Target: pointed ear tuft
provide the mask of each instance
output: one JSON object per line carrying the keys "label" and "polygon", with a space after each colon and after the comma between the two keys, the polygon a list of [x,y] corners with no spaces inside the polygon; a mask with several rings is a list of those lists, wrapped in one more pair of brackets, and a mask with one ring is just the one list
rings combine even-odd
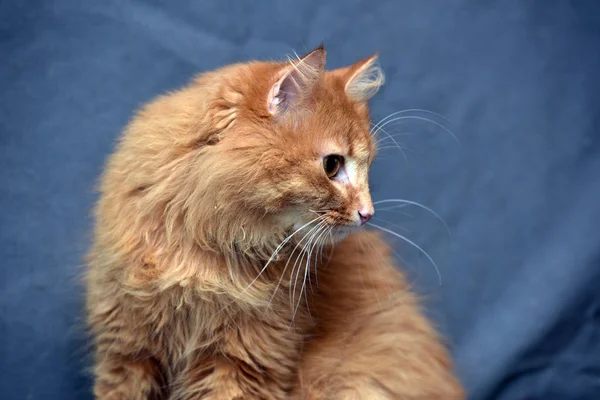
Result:
{"label": "pointed ear tuft", "polygon": [[361,102],[365,102],[376,94],[385,81],[385,76],[378,62],[378,53],[349,67],[345,77],[346,80],[345,91],[349,98],[355,101]]}
{"label": "pointed ear tuft", "polygon": [[310,94],[323,73],[326,59],[326,53],[322,44],[311,52],[301,58],[297,56],[295,60],[290,58],[289,63],[290,65],[283,68],[280,72],[277,80],[270,90],[267,100],[267,107],[271,115],[278,114],[301,104]]}

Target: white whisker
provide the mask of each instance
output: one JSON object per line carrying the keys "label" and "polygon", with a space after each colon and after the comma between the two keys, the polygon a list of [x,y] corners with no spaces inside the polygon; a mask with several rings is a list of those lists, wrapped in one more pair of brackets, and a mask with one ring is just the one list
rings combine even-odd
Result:
{"label": "white whisker", "polygon": [[382,128],[391,123],[402,120],[409,120],[409,119],[426,121],[435,125],[442,129],[452,136],[455,141],[460,144],[460,142],[454,133],[449,129],[443,125],[437,122],[427,118],[418,116],[399,116],[401,117],[396,117],[389,120],[377,127],[373,134],[373,135],[377,135],[377,134]]}
{"label": "white whisker", "polygon": [[[389,136],[393,137],[404,136],[415,135],[415,133],[413,132],[398,132],[400,133],[389,134]],[[390,138],[387,135],[376,140],[374,144],[377,146],[379,144]]]}
{"label": "white whisker", "polygon": [[413,215],[406,212],[401,211],[393,209],[394,208],[385,208],[381,209],[377,209],[377,211],[378,213],[386,211],[386,212],[390,212],[396,214],[405,216],[410,217],[414,216]]}
{"label": "white whisker", "polygon": [[372,217],[372,219],[385,223],[395,228],[408,232],[408,229],[397,224],[392,223],[381,218],[376,217]]}
{"label": "white whisker", "polygon": [[400,145],[395,139],[395,138],[385,131],[386,130],[381,129],[382,132],[386,134],[388,138],[389,138],[394,142],[395,146],[399,149],[402,154],[405,161],[406,162],[408,162],[407,159],[406,155],[403,149]]}
{"label": "white whisker", "polygon": [[399,204],[392,206],[390,206],[382,208],[377,208],[377,211],[394,210],[398,209],[399,208],[404,208],[409,206],[409,204],[406,204],[402,203],[404,204]]}
{"label": "white whisker", "polygon": [[447,122],[451,124],[452,124],[452,121],[447,117],[439,113],[434,112],[429,110],[413,108],[414,109],[406,109],[402,111],[405,112],[421,112],[433,115],[443,119]]}
{"label": "white whisker", "polygon": [[[318,245],[320,241],[323,236],[327,231],[329,227],[326,225],[324,229],[319,233],[311,247],[307,258],[307,269],[309,269],[310,270],[312,255],[315,248],[316,247],[318,251]],[[312,291],[314,290],[312,286],[311,275],[312,274],[308,274],[308,279],[311,290]],[[315,262],[315,268],[316,268],[318,260],[316,261]]]}
{"label": "white whisker", "polygon": [[378,126],[382,124],[389,119],[401,114],[411,112],[419,112],[426,113],[432,115],[434,115],[443,119],[452,125],[452,121],[448,118],[441,114],[431,111],[423,109],[418,109],[412,108],[414,109],[407,109],[398,111],[390,114],[381,120],[376,124],[373,126],[372,131],[374,131]]}
{"label": "white whisker", "polygon": [[[326,221],[322,221],[314,227],[309,231],[305,237],[309,235],[309,239],[303,247],[301,251],[297,257],[292,269],[290,277],[293,275],[295,269],[298,262],[302,263],[304,256],[314,237],[326,223]],[[300,266],[299,264],[297,272],[296,270],[296,275],[293,286],[293,290],[294,291],[290,290],[290,305],[294,304],[297,282],[299,278]]]}
{"label": "white whisker", "polygon": [[[302,285],[300,289],[298,301],[292,316],[292,321],[294,321],[296,315],[301,301],[302,296],[304,293],[306,299],[307,307],[308,312],[310,317],[310,312],[308,302],[308,297],[305,292],[307,275],[310,283],[310,273],[311,259],[313,251],[323,235],[327,232],[330,227],[324,224],[324,228],[322,228],[318,234],[318,236],[314,235],[313,237],[314,242],[309,250],[305,267],[304,276]],[[317,266],[315,263],[315,269]],[[312,283],[311,285],[311,291],[312,289]]]}
{"label": "white whisker", "polygon": [[[293,255],[299,244],[299,242],[290,255],[290,257],[286,263],[286,264],[282,272],[279,280],[270,298],[268,305],[267,304],[267,309],[269,309],[276,294],[281,284],[284,277],[289,263]],[[311,229],[301,240],[300,242],[313,230]],[[290,275],[290,276],[290,278],[293,274],[293,269]],[[300,256],[301,252],[298,256]]]}
{"label": "white whisker", "polygon": [[[382,152],[389,149],[393,149],[396,150],[397,148],[397,146],[390,145],[388,146],[379,147],[377,148],[378,152]],[[405,160],[406,163],[407,161],[406,152],[409,151],[413,152],[414,153],[412,150],[406,147],[403,147],[403,157]],[[379,158],[381,158],[380,156]]]}
{"label": "white whisker", "polygon": [[331,210],[316,210],[308,209],[309,212],[315,213],[321,215],[320,213],[325,213],[333,211]]}
{"label": "white whisker", "polygon": [[322,263],[322,256],[323,250],[327,242],[327,240],[330,240],[331,238],[331,233],[334,227],[335,226],[330,226],[327,232],[325,237],[323,237],[322,242],[320,245],[320,247],[318,255],[319,262]]}
{"label": "white whisker", "polygon": [[277,255],[281,249],[295,234],[317,220],[324,218],[324,216],[320,216],[310,221],[299,228],[287,237],[279,244],[257,276],[247,287],[243,292],[244,293],[256,282],[269,265],[274,259]]}
{"label": "white whisker", "polygon": [[434,267],[437,273],[438,277],[440,287],[442,283],[442,279],[440,271],[437,265],[429,254],[418,245],[414,242],[402,235],[396,232],[376,224],[369,222],[369,225],[388,233],[402,240],[411,245],[420,251],[424,255],[425,255]]}
{"label": "white whisker", "polygon": [[420,203],[404,199],[386,199],[382,200],[373,202],[373,205],[381,204],[386,203],[400,203],[404,204],[411,205],[421,208],[429,212],[437,218],[444,226],[447,231],[451,241],[454,240],[450,229],[444,220],[440,215],[430,208]]}
{"label": "white whisker", "polygon": [[[323,261],[322,257],[322,253],[324,246],[327,242],[328,238],[330,241],[331,237],[331,233],[334,227],[330,226],[326,233],[325,237],[323,237],[322,242],[321,242],[318,254],[318,261],[321,265]],[[316,266],[315,269],[315,278],[316,286],[318,289],[318,266]]]}

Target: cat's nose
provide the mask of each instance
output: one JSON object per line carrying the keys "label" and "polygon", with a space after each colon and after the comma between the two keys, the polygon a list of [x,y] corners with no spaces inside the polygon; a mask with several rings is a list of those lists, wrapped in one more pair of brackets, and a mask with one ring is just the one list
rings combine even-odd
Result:
{"label": "cat's nose", "polygon": [[373,215],[371,212],[367,211],[358,211],[358,214],[360,219],[361,225],[363,225],[367,223],[372,217]]}

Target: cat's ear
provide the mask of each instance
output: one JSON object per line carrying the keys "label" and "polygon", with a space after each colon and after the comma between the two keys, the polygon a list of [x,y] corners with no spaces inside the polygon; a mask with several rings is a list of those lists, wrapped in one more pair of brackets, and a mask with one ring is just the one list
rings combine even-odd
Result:
{"label": "cat's ear", "polygon": [[315,85],[323,73],[326,59],[326,52],[322,44],[320,46],[303,57],[294,60],[290,60],[290,65],[285,67],[278,73],[277,80],[269,92],[267,100],[267,107],[271,115],[276,115],[301,104],[311,93]]}
{"label": "cat's ear", "polygon": [[345,91],[348,97],[353,100],[359,102],[366,102],[377,93],[380,87],[384,84],[385,76],[378,62],[378,52],[370,57],[364,59],[358,62],[353,65],[336,71],[341,76],[345,83]]}

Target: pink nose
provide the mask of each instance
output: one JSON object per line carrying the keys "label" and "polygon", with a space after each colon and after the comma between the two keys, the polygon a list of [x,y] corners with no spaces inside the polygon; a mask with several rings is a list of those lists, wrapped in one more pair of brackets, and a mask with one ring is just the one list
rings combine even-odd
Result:
{"label": "pink nose", "polygon": [[372,214],[368,212],[364,212],[358,211],[358,214],[360,219],[361,225],[363,225],[367,223],[372,217]]}

